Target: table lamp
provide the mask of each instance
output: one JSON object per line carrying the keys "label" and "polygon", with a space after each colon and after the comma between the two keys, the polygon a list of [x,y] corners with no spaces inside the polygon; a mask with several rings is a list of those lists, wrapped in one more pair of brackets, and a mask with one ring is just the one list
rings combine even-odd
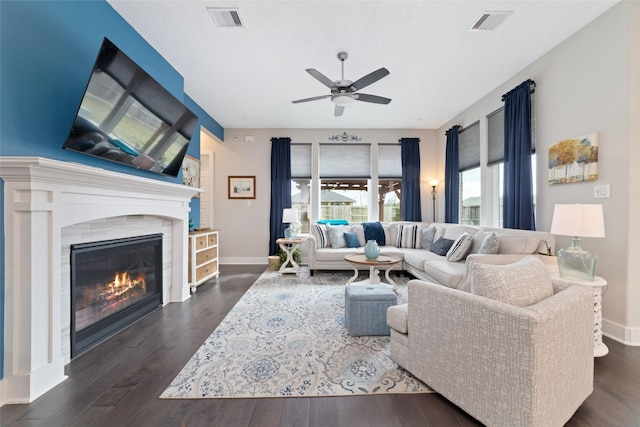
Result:
{"label": "table lamp", "polygon": [[289,227],[284,230],[286,240],[287,239],[295,239],[297,236],[297,230],[292,227],[292,223],[298,222],[298,213],[297,209],[293,208],[284,208],[283,213],[282,222],[289,224]]}
{"label": "table lamp", "polygon": [[593,254],[584,250],[581,245],[580,237],[605,237],[603,207],[599,204],[555,204],[551,229],[552,234],[572,236],[572,242],[569,248],[559,250],[557,254],[560,277],[588,281],[594,280],[597,263],[597,257]]}

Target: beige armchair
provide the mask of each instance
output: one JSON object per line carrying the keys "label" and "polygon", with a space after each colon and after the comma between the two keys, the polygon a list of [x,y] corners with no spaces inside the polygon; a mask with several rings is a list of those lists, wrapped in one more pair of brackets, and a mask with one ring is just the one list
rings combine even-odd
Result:
{"label": "beige armchair", "polygon": [[552,295],[524,308],[475,294],[413,279],[408,285],[408,304],[390,307],[386,318],[391,328],[391,356],[395,361],[460,408],[487,426],[536,426],[547,427],[564,425],[593,390],[593,295],[586,287],[552,284]]}

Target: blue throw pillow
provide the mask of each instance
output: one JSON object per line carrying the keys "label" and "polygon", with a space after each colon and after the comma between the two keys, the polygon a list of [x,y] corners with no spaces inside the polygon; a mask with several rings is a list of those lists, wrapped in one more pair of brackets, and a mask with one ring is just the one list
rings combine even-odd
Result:
{"label": "blue throw pillow", "polygon": [[379,222],[364,222],[362,224],[364,231],[365,241],[374,240],[378,243],[379,246],[384,246],[386,243],[384,230],[382,224]]}
{"label": "blue throw pillow", "polygon": [[355,232],[344,232],[344,237],[348,248],[357,248],[361,246],[358,238]]}
{"label": "blue throw pillow", "polygon": [[435,242],[430,246],[429,251],[437,254],[438,255],[445,256],[453,244],[454,240],[442,237]]}

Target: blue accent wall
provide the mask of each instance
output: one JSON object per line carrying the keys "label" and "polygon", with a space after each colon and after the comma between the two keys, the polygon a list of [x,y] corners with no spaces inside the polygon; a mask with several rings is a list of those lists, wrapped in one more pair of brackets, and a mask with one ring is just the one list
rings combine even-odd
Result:
{"label": "blue accent wall", "polygon": [[[104,0],[62,1],[15,1],[1,0],[0,5],[0,92],[0,156],[35,156],[82,163],[105,169],[164,181],[181,183],[182,177],[173,178],[136,169],[62,149],[80,103],[95,60],[104,37],[108,38],[171,93],[186,104],[199,118],[199,123],[222,140],[224,129],[189,97],[185,95],[183,77]],[[0,378],[2,378],[4,343],[4,275],[5,271],[4,224],[2,220],[1,224],[0,300]],[[200,126],[197,126],[187,153],[194,158],[200,158]],[[200,199],[192,199],[191,215],[195,227],[199,226]],[[0,189],[0,208],[4,209],[4,192]]]}

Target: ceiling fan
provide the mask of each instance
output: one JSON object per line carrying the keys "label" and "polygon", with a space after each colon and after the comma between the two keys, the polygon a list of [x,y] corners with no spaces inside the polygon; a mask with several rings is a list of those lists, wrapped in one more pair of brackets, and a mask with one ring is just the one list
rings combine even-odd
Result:
{"label": "ceiling fan", "polygon": [[336,55],[341,62],[342,71],[341,80],[332,81],[314,68],[305,69],[308,73],[330,89],[331,94],[296,100],[291,102],[295,104],[329,98],[335,105],[334,117],[341,116],[344,110],[345,105],[350,103],[355,100],[360,101],[381,104],[389,104],[391,99],[379,96],[361,93],[356,92],[374,83],[384,77],[391,73],[385,68],[381,68],[365,76],[354,82],[344,79],[344,62],[348,57],[347,52],[340,52]]}

